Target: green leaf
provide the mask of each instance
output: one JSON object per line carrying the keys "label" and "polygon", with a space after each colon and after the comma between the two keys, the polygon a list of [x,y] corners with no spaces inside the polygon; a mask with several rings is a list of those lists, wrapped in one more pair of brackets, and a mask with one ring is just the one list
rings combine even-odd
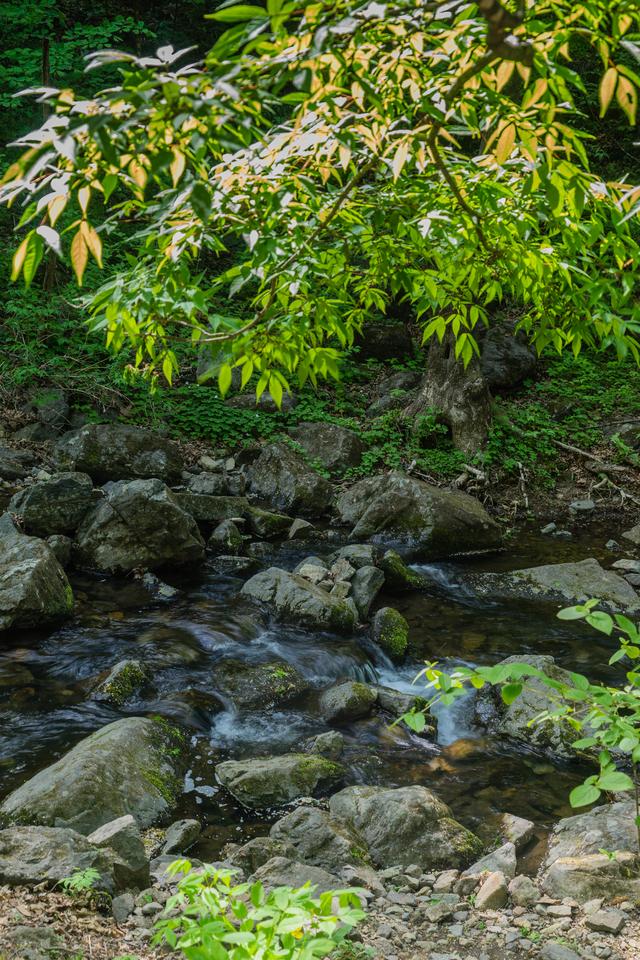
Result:
{"label": "green leaf", "polygon": [[273,374],[272,374],[269,381],[269,392],[279,410],[281,408],[283,393],[282,385],[277,377]]}
{"label": "green leaf", "polygon": [[607,772],[597,779],[597,785],[601,791],[617,792],[624,791],[633,789],[633,782],[629,776],[621,771],[615,771]]}
{"label": "green leaf", "polygon": [[611,635],[614,626],[612,617],[608,614],[602,611],[595,611],[589,614],[586,618],[587,623],[597,630],[607,635]]}
{"label": "green leaf", "polygon": [[228,363],[224,363],[221,367],[218,374],[218,382],[220,393],[224,397],[228,391],[232,382],[232,371],[230,366]]}
{"label": "green leaf", "polygon": [[572,621],[570,620],[584,619],[590,611],[584,605],[576,605],[576,606],[564,608],[557,613],[557,618],[563,620]]}
{"label": "green leaf", "polygon": [[426,728],[426,719],[424,714],[420,712],[412,712],[406,714],[401,718],[410,729],[419,734]]}
{"label": "green leaf", "polygon": [[241,4],[220,10],[215,13],[206,15],[206,18],[225,23],[241,22],[253,19],[268,19],[268,11],[264,8],[252,5]]}
{"label": "green leaf", "polygon": [[501,688],[501,695],[503,702],[507,705],[511,704],[515,701],[522,691],[523,687],[523,683],[510,683]]}
{"label": "green leaf", "polygon": [[601,792],[597,787],[587,784],[583,784],[573,789],[570,794],[569,800],[572,807],[579,807],[588,805],[593,803],[599,799]]}
{"label": "green leaf", "polygon": [[204,223],[208,222],[211,212],[211,199],[208,189],[201,183],[196,183],[193,187],[190,195],[191,205],[196,215]]}

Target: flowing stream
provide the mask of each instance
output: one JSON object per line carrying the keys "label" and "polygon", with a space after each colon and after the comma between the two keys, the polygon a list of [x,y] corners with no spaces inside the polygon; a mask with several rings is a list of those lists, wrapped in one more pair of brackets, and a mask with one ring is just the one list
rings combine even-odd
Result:
{"label": "flowing stream", "polygon": [[[172,600],[153,601],[139,582],[76,576],[73,583],[78,603],[74,619],[52,632],[8,635],[0,644],[0,798],[61,755],[90,732],[124,715],[160,714],[186,724],[192,730],[195,753],[178,815],[195,815],[207,824],[195,854],[213,859],[224,844],[267,832],[278,811],[258,815],[244,811],[215,782],[214,767],[221,759],[279,753],[295,748],[304,738],[327,729],[317,710],[317,690],[339,679],[355,678],[418,693],[412,682],[424,659],[438,659],[446,663],[491,664],[513,654],[551,653],[559,664],[604,680],[612,676],[606,664],[615,643],[580,624],[560,622],[554,606],[478,601],[464,585],[469,571],[508,570],[543,563],[592,557],[611,562],[603,545],[611,533],[592,528],[569,542],[519,532],[506,552],[480,561],[416,566],[430,581],[425,591],[399,595],[383,592],[376,603],[396,606],[410,622],[413,657],[396,666],[369,640],[366,631],[347,639],[280,625],[237,595],[242,582],[204,567],[198,580],[170,580],[180,591]],[[488,736],[475,724],[472,694],[451,709],[438,709],[438,740],[434,744],[376,716],[345,726],[347,782],[392,785],[424,783],[450,804],[456,817],[489,840],[495,835],[497,814],[505,811],[530,818],[539,824],[541,841],[548,824],[569,813],[568,792],[585,774],[578,765],[554,766],[520,747]],[[212,675],[216,663],[229,658],[253,664],[282,658],[308,678],[313,690],[291,704],[264,712],[239,710],[216,691]],[[127,704],[123,711],[90,698],[96,676],[126,657],[142,660],[153,673],[153,693]],[[289,569],[306,555],[330,551],[319,545],[275,547],[270,561]]]}

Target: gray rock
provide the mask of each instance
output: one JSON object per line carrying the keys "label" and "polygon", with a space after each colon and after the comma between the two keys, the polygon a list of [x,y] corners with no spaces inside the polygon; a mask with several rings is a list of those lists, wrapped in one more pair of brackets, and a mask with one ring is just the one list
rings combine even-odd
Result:
{"label": "gray rock", "polygon": [[135,901],[133,895],[128,891],[113,898],[111,904],[111,909],[116,925],[121,926],[132,913],[135,907]]}
{"label": "gray rock", "polygon": [[[539,678],[528,678],[520,695],[507,707],[495,689],[483,691],[477,702],[477,711],[482,720],[484,710],[490,703],[497,712],[496,732],[500,735],[529,745],[551,756],[563,758],[575,758],[575,752],[570,744],[584,735],[567,724],[555,723],[551,720],[534,722],[541,712],[553,709],[556,704],[552,691]],[[524,655],[507,658],[500,664],[521,663],[529,664],[555,681],[571,684],[570,673],[557,666],[552,657],[544,655]]]}
{"label": "gray rock", "polygon": [[612,564],[612,569],[620,570],[631,573],[640,573],[640,561],[629,558],[625,558],[617,561]]}
{"label": "gray rock", "polygon": [[71,559],[72,545],[72,541],[69,537],[62,535],[54,535],[46,538],[46,543],[63,569],[69,565]]}
{"label": "gray rock", "polygon": [[245,583],[242,589],[242,594],[268,605],[279,619],[306,627],[331,630],[342,633],[349,633],[354,630],[356,618],[353,606],[348,600],[332,597],[324,590],[301,576],[275,567],[271,567],[257,574]]}
{"label": "gray rock", "polygon": [[375,689],[357,681],[345,681],[329,688],[322,693],[319,702],[320,713],[327,723],[349,722],[370,715],[377,699],[377,693]]}
{"label": "gray rock", "polygon": [[323,868],[333,874],[339,874],[344,865],[367,861],[367,852],[359,843],[356,835],[330,816],[327,812],[316,807],[308,807],[300,806],[273,825],[270,832],[272,838],[287,843],[295,849],[295,860]]}
{"label": "gray rock", "polygon": [[348,468],[358,466],[361,460],[364,446],[357,434],[353,431],[329,422],[302,422],[291,432],[291,436],[300,444],[310,458],[320,461],[328,471],[342,473]]}
{"label": "gray rock", "polygon": [[73,594],[65,573],[50,548],[41,540],[23,535],[18,531],[9,516],[5,514],[0,519],[0,631],[12,628],[24,628],[52,623],[69,615],[73,606]]}
{"label": "gray rock", "polygon": [[287,535],[289,540],[297,539],[298,540],[304,540],[311,536],[315,528],[310,522],[300,518],[296,518],[291,524]]}
{"label": "gray rock", "polygon": [[344,749],[344,738],[342,734],[337,731],[328,731],[311,738],[304,742],[301,749],[305,752],[318,754],[325,757],[330,760],[339,760],[343,753]]}
{"label": "gray rock", "polygon": [[537,366],[537,354],[525,337],[516,333],[506,324],[497,324],[490,327],[482,341],[481,348],[481,372],[492,394],[512,389],[534,374]]}
{"label": "gray rock", "polygon": [[362,479],[338,498],[336,508],[342,522],[353,527],[351,534],[354,538],[378,541],[393,541],[417,556],[436,558],[493,549],[499,546],[501,538],[500,529],[477,500],[463,493],[444,490],[398,472]]}
{"label": "gray rock", "polygon": [[165,855],[177,853],[185,853],[196,841],[200,835],[201,831],[200,823],[196,820],[192,819],[184,819],[173,822],[167,829],[161,854]]}
{"label": "gray rock", "polygon": [[204,472],[193,476],[187,482],[187,490],[194,494],[212,496],[241,496],[245,493],[246,482],[244,476],[239,473],[230,473],[225,471],[217,473]]}
{"label": "gray rock", "polygon": [[586,926],[593,931],[601,932],[616,935],[620,933],[626,924],[628,917],[622,910],[612,909],[605,909],[589,914],[586,918]]}
{"label": "gray rock", "polygon": [[57,443],[53,454],[59,469],[84,472],[100,483],[110,480],[124,480],[134,478],[157,478],[170,483],[178,481],[182,475],[183,463],[179,448],[174,442],[156,435],[142,428],[117,424],[87,424],[78,430],[65,434]]}
{"label": "gray rock", "polygon": [[140,661],[131,659],[120,661],[103,677],[95,688],[92,695],[95,699],[121,706],[148,683],[149,677],[147,670]]}
{"label": "gray rock", "polygon": [[267,890],[282,886],[298,888],[309,882],[315,889],[316,894],[339,889],[343,886],[339,878],[320,868],[298,862],[282,857],[274,857],[255,871],[251,878],[253,882],[260,881]]}
{"label": "gray rock", "polygon": [[93,501],[93,485],[89,476],[82,473],[59,473],[48,479],[25,488],[14,496],[9,503],[8,512],[20,517],[26,533],[42,537],[47,537],[54,534],[68,534],[74,532]]}
{"label": "gray rock", "polygon": [[482,884],[476,896],[475,905],[476,909],[481,910],[490,910],[499,909],[505,905],[508,899],[508,885],[505,877],[501,872],[497,871],[490,874]]}
{"label": "gray rock", "polygon": [[332,564],[338,560],[344,559],[356,570],[362,567],[371,566],[377,566],[380,556],[379,550],[372,544],[351,544],[341,548],[330,555],[329,562]]}
{"label": "gray rock", "polygon": [[87,737],[55,763],[41,771],[9,795],[0,806],[0,821],[72,827],[82,833],[89,833],[107,822],[131,813],[142,828],[167,816],[182,791],[182,771],[186,763],[183,735],[163,721],[131,717],[110,724]]}
{"label": "gray rock", "polygon": [[635,815],[634,803],[631,799],[596,807],[589,811],[561,820],[555,825],[549,838],[548,851],[543,867],[548,868],[556,859],[568,857],[579,857],[598,853],[602,849],[632,853],[637,851],[637,835],[634,821]]}
{"label": "gray rock", "polygon": [[408,787],[394,788],[356,786],[348,787],[331,797],[329,805],[331,817],[356,833],[375,866],[384,867],[397,864],[406,866],[417,863],[425,870],[465,866],[481,853],[482,843],[477,837],[452,818],[450,808],[423,786],[413,785]]}
{"label": "gray rock", "polygon": [[105,487],[105,499],[86,514],[77,532],[77,552],[79,561],[94,569],[110,573],[127,573],[137,568],[154,569],[167,565],[176,566],[198,563],[204,556],[204,542],[194,519],[181,508],[173,495],[160,479],[118,481]]}
{"label": "gray rock", "polygon": [[595,509],[595,502],[590,499],[578,499],[570,502],[570,510],[576,513],[581,513],[585,514],[590,513]]}
{"label": "gray rock", "polygon": [[320,517],[328,509],[333,493],[331,484],[306,463],[303,457],[286,444],[276,443],[264,447],[259,457],[247,470],[251,493],[276,507],[306,517]]}
{"label": "gray rock", "polygon": [[515,877],[516,871],[516,849],[515,844],[511,842],[507,842],[500,847],[474,863],[465,871],[465,875],[474,876],[481,874],[488,871],[494,873],[500,872],[505,878],[511,878]]}
{"label": "gray rock", "polygon": [[292,519],[289,515],[277,513],[270,511],[252,505],[249,507],[248,518],[249,528],[253,534],[261,539],[269,540],[275,538],[283,537],[289,533],[292,525]]}
{"label": "gray rock", "polygon": [[580,955],[568,947],[555,941],[549,941],[542,946],[540,957],[544,960],[580,960]]}
{"label": "gray rock", "polygon": [[637,524],[632,528],[622,533],[622,537],[628,540],[636,546],[640,546],[640,524]]}
{"label": "gray rock", "polygon": [[[71,954],[66,947],[65,941],[49,927],[43,926],[28,926],[18,925],[2,931],[3,960],[70,960]],[[8,948],[8,955],[3,951]]]}
{"label": "gray rock", "polygon": [[97,885],[111,893],[116,892],[130,879],[130,872],[125,863],[123,872],[118,871],[124,864],[113,850],[98,848],[82,835],[70,829],[55,827],[31,826],[13,826],[0,831],[0,883],[12,886],[34,886],[41,883],[57,883],[80,871],[95,869],[101,875]]}
{"label": "gray rock", "polygon": [[501,815],[500,820],[500,826],[503,837],[514,844],[517,851],[524,849],[534,836],[535,832],[535,825],[532,821],[510,814],[506,813]]}
{"label": "gray rock", "polygon": [[295,860],[295,850],[291,845],[283,841],[268,837],[256,837],[234,850],[227,858],[228,862],[235,867],[239,867],[245,874],[251,874],[266,863],[276,857],[291,860]]}
{"label": "gray rock", "polygon": [[470,577],[470,583],[479,595],[491,597],[513,597],[531,600],[567,603],[583,602],[595,596],[606,606],[615,611],[635,612],[640,610],[640,599],[634,590],[623,578],[608,570],[604,570],[596,559],[590,558],[579,562],[553,564],[519,570],[510,573],[480,574]]}
{"label": "gray rock", "polygon": [[117,866],[118,885],[124,887],[146,887],[149,882],[149,862],[140,833],[139,827],[134,817],[128,814],[107,823],[103,825],[88,835],[87,840],[98,848],[114,851],[123,862]]}
{"label": "gray rock", "polygon": [[70,409],[68,398],[64,391],[58,388],[47,388],[31,398],[29,406],[36,414],[39,423],[50,429],[55,434],[59,434],[69,422]]}
{"label": "gray rock", "polygon": [[545,892],[554,897],[560,898],[569,897],[581,903],[600,897],[611,899],[619,897],[635,900],[640,898],[640,876],[636,854],[621,852],[612,858],[604,854],[594,854],[572,857],[558,857],[542,873],[542,885]]}
{"label": "gray rock", "polygon": [[409,625],[406,619],[393,607],[384,607],[376,611],[372,623],[372,639],[393,659],[399,659],[405,654],[409,640]]}
{"label": "gray rock", "polygon": [[521,875],[516,875],[509,884],[509,894],[512,900],[515,905],[525,907],[534,905],[539,900],[540,894],[539,889],[529,876]]}
{"label": "gray rock", "polygon": [[309,683],[295,668],[284,660],[278,660],[252,665],[242,661],[229,659],[221,662],[214,671],[214,681],[216,688],[228,696],[237,707],[244,709],[267,709],[277,704],[287,702],[309,690]]}
{"label": "gray rock", "polygon": [[32,452],[26,450],[9,448],[0,444],[0,478],[8,481],[25,479],[30,472],[35,462],[35,458]]}
{"label": "gray rock", "polygon": [[323,789],[341,779],[345,769],[340,765],[321,756],[301,753],[292,753],[278,756],[226,761],[216,766],[216,775],[221,784],[245,806],[253,808],[265,807],[288,802],[300,797],[313,795],[316,790]]}
{"label": "gray rock", "polygon": [[244,537],[233,520],[227,519],[218,524],[212,533],[208,541],[207,545],[216,552],[225,555],[236,555],[241,552],[244,544]]}
{"label": "gray rock", "polygon": [[356,570],[351,580],[351,594],[360,616],[365,621],[368,617],[371,606],[384,582],[384,573],[379,569],[373,566],[363,566]]}
{"label": "gray rock", "polygon": [[174,498],[182,510],[199,522],[216,525],[221,522],[228,519],[237,522],[247,518],[250,513],[250,506],[246,498],[237,496],[212,496],[187,492],[174,492]]}

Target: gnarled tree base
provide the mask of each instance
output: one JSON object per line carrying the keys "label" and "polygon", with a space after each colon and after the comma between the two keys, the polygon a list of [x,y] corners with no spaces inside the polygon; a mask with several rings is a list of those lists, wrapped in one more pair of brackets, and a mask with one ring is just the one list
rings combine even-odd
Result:
{"label": "gnarled tree base", "polygon": [[454,445],[465,454],[473,454],[482,449],[486,442],[491,421],[491,394],[482,373],[479,361],[475,357],[466,368],[455,358],[455,340],[449,333],[441,343],[435,337],[430,343],[426,376],[417,398],[407,409],[407,415],[413,417],[430,408],[438,411],[438,419],[450,428]]}

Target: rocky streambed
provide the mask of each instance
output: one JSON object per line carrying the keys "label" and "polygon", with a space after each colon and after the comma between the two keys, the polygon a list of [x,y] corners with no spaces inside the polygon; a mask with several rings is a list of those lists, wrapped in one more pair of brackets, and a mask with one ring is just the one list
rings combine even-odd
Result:
{"label": "rocky streambed", "polygon": [[[412,681],[425,658],[479,664],[526,656],[549,672],[570,668],[607,680],[612,640],[555,618],[558,607],[596,594],[609,609],[638,613],[636,541],[581,523],[576,511],[571,539],[524,531],[505,541],[501,527],[475,499],[395,472],[337,489],[297,450],[282,442],[227,458],[209,454],[185,462],[179,446],[135,428],[90,424],[37,451],[0,449],[5,511],[0,523],[0,884],[17,887],[56,882],[76,870],[93,866],[142,941],[151,926],[134,893],[149,886],[160,897],[162,869],[178,853],[229,863],[270,883],[362,884],[369,892],[371,915],[390,914],[366,933],[384,957],[424,941],[433,958],[482,947],[536,952],[576,927],[578,956],[611,956],[620,948],[605,941],[632,927],[640,887],[631,817],[626,805],[607,806],[569,821],[568,792],[589,772],[575,761],[568,731],[528,723],[546,705],[540,689],[507,708],[490,696],[469,697],[451,710],[438,710],[420,737],[393,722],[422,692]],[[587,921],[611,901],[626,905],[614,931]],[[318,452],[348,456],[349,437],[325,439]],[[476,911],[503,911],[492,937]],[[569,954],[546,953],[548,960],[571,960]]]}

